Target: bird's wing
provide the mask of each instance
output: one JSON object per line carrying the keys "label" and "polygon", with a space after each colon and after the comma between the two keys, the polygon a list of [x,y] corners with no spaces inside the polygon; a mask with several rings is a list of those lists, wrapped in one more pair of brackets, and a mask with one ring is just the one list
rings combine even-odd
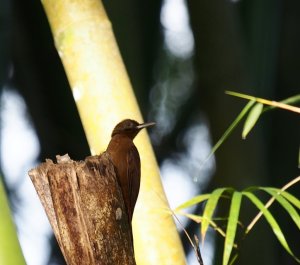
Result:
{"label": "bird's wing", "polygon": [[127,173],[128,181],[129,201],[129,208],[131,209],[128,209],[129,213],[130,217],[129,215],[130,220],[131,220],[138,195],[140,186],[140,159],[139,154],[135,146],[133,147],[135,148],[130,148],[130,150],[127,155]]}

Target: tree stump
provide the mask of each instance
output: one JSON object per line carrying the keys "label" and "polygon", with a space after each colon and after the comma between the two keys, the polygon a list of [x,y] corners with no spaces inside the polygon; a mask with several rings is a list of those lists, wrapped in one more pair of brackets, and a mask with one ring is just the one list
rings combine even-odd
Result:
{"label": "tree stump", "polygon": [[91,156],[82,161],[77,162],[70,159],[68,155],[62,156],[57,156],[57,164],[48,159],[36,168],[29,171],[29,175],[33,183],[45,210],[54,232],[56,238],[63,254],[68,265],[113,265],[120,264],[124,265],[129,264],[135,265],[133,246],[132,247],[130,226],[128,220],[121,191],[117,181],[114,167],[107,153],[104,153],[99,156]]}

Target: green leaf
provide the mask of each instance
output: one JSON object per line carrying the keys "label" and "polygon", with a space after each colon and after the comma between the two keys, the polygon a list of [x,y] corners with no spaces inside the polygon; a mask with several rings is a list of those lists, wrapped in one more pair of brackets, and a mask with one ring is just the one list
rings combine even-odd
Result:
{"label": "green leaf", "polygon": [[231,259],[229,263],[229,265],[233,265],[235,262],[238,256],[238,254],[235,254]]}
{"label": "green leaf", "polygon": [[[300,209],[300,200],[296,197],[290,193],[281,189],[276,188],[272,187],[268,187],[266,188],[271,189],[280,194],[291,203],[299,209]],[[246,188],[242,191],[248,192],[252,192],[263,188],[264,187],[256,186],[251,186]]]}
{"label": "green leaf", "polygon": [[242,191],[248,192],[252,192],[257,190],[261,187],[259,186],[250,186],[246,188]]}
{"label": "green leaf", "polygon": [[199,195],[193,198],[178,206],[174,211],[178,211],[192,206],[196,204],[200,203],[206,200],[210,197],[210,194],[201,194],[203,195]]}
{"label": "green leaf", "polygon": [[299,209],[300,209],[300,200],[293,195],[288,192],[284,191],[281,191],[282,196],[283,196],[290,202]]}
{"label": "green leaf", "polygon": [[227,265],[229,261],[233,246],[234,246],[234,240],[235,238],[238,221],[239,214],[240,212],[240,208],[242,197],[242,193],[240,192],[235,191],[233,194],[231,203],[230,208],[227,227],[226,232],[225,243],[224,247],[223,260],[223,265]]}
{"label": "green leaf", "polygon": [[259,189],[263,190],[268,193],[275,198],[278,202],[289,214],[297,226],[300,231],[300,217],[298,213],[288,200],[285,199],[280,193],[281,193],[280,189],[268,188],[264,188],[262,187]]}
{"label": "green leaf", "polygon": [[223,192],[225,192],[227,188],[218,188],[212,192],[206,204],[203,215],[203,219],[201,225],[201,230],[202,242],[204,242],[206,233],[210,223],[217,204],[219,199]]}
{"label": "green leaf", "polygon": [[242,194],[246,196],[258,209],[262,212],[273,231],[273,232],[281,244],[290,255],[298,262],[300,262],[300,260],[294,255],[289,246],[286,240],[284,235],[281,230],[277,222],[273,216],[268,209],[266,209],[263,203],[253,194],[249,192],[242,192]]}
{"label": "green leaf", "polygon": [[[202,222],[203,221],[203,217],[198,215],[191,214],[185,213],[179,213],[184,216],[185,216],[198,223]],[[210,220],[210,226],[221,235],[224,237],[225,237],[225,232],[212,220]]]}
{"label": "green leaf", "polygon": [[203,163],[204,163],[210,159],[211,157],[217,150],[221,145],[229,136],[235,128],[246,115],[251,108],[255,103],[254,99],[253,101],[249,101],[237,117],[231,124],[222,136],[218,141],[213,147],[210,153]]}
{"label": "green leaf", "polygon": [[242,134],[242,138],[245,139],[248,134],[254,126],[258,120],[262,112],[263,108],[263,104],[261,103],[256,103],[252,109],[251,109],[245,122]]}

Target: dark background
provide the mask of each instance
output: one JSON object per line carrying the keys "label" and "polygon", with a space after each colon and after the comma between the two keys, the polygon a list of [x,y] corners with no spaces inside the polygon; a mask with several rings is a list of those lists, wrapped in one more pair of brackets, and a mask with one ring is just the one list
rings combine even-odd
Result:
{"label": "dark background", "polygon": [[[160,164],[171,157],[176,159],[178,153],[184,154],[182,137],[188,129],[198,123],[205,123],[209,128],[214,144],[241,110],[246,101],[224,95],[224,90],[232,90],[270,99],[279,100],[298,94],[300,85],[300,2],[295,0],[242,0],[237,2],[221,0],[214,1],[200,0],[191,0],[186,3],[190,18],[190,25],[194,38],[194,48],[191,54],[184,56],[177,56],[168,50],[164,40],[166,30],[160,21],[162,1],[127,1],[105,0],[104,4],[110,19],[142,112],[146,120],[159,120],[170,125],[170,130],[165,130],[161,123],[151,133],[157,158]],[[47,20],[40,1],[1,0],[0,8],[0,89],[7,85],[22,95],[28,108],[28,114],[37,133],[41,148],[39,158],[53,157],[57,154],[69,153],[73,159],[81,159],[90,153],[80,121],[64,71],[55,49]],[[216,154],[216,169],[207,186],[197,188],[209,192],[216,187],[231,186],[240,189],[253,185],[281,187],[299,174],[297,167],[300,131],[299,118],[296,114],[281,110],[275,110],[264,115],[246,141],[241,140],[239,127]],[[249,236],[244,240],[237,264],[291,265],[296,263],[280,245],[265,221],[260,221]],[[293,251],[299,257],[300,233],[285,212],[276,206],[271,208],[279,223]],[[176,87],[180,89],[181,79],[188,80],[182,83],[190,86],[182,100],[172,97]],[[52,264],[62,264],[54,238],[52,241]],[[221,264],[223,238],[217,241],[215,264]],[[246,204],[241,217],[247,219],[256,214],[256,209]],[[156,109],[163,104],[166,110],[173,113],[172,120],[166,116],[164,121]],[[198,233],[198,227],[191,223],[187,225],[191,233]],[[189,243],[182,234],[185,251],[190,251]],[[300,191],[299,186],[291,189],[292,193],[299,196]],[[14,187],[9,187],[8,192],[11,197],[16,195]],[[171,84],[160,90],[159,83],[163,81]]]}

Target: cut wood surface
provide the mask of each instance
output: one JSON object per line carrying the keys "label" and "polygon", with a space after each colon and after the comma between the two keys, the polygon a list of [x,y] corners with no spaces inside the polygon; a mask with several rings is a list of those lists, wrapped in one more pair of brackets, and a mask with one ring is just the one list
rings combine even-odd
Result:
{"label": "cut wood surface", "polygon": [[88,157],[83,161],[77,162],[70,159],[68,155],[62,156],[57,156],[57,164],[48,159],[36,168],[29,171],[29,175],[33,183],[45,210],[52,227],[57,240],[68,265],[121,264],[135,264],[134,255],[131,239],[130,230],[121,191],[116,178],[114,167],[107,153],[97,156],[92,156]]}

